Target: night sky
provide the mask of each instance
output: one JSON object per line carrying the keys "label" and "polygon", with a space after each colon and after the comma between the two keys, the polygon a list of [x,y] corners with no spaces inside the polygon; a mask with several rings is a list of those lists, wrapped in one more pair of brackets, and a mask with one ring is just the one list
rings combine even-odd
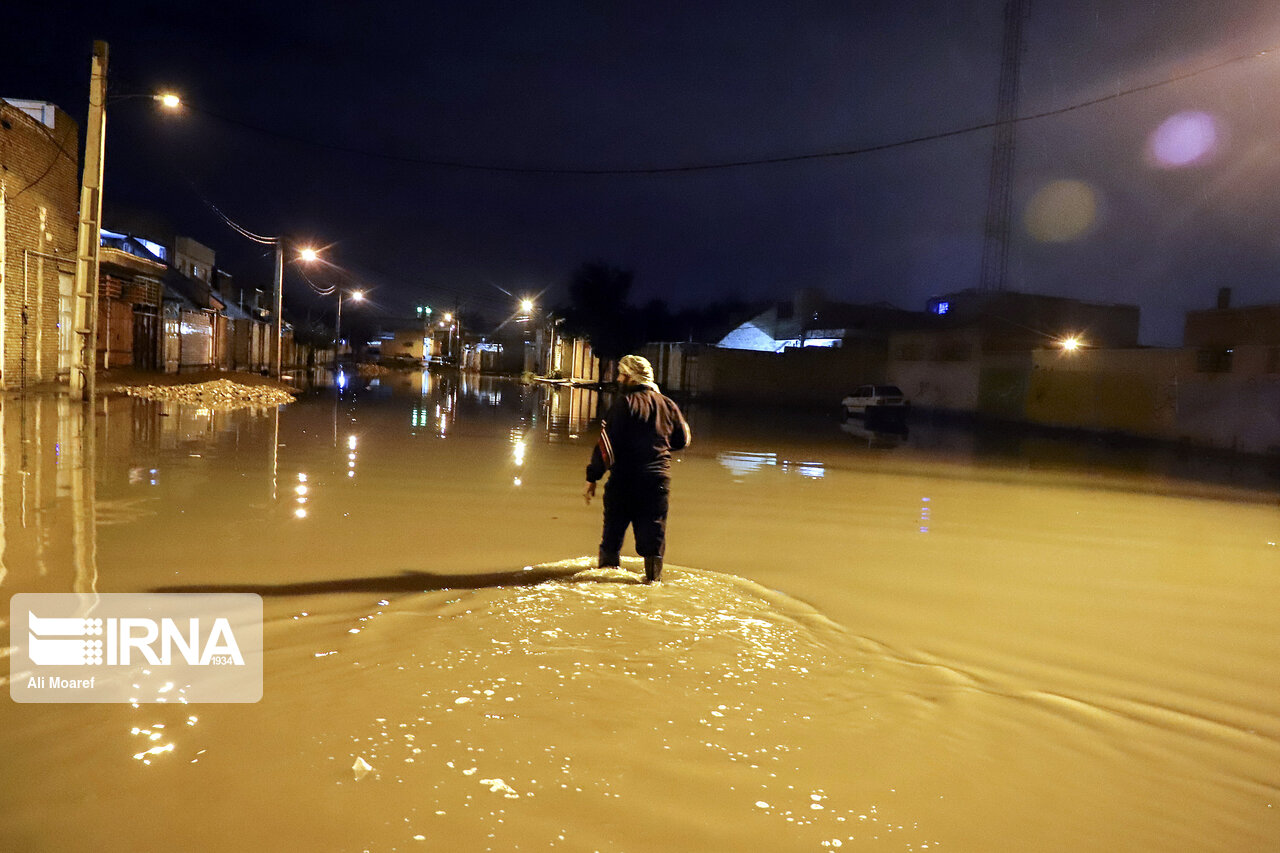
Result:
{"label": "night sky", "polygon": [[[7,10],[0,40],[0,95],[52,101],[84,122],[92,39],[109,41],[111,90],[116,97],[172,87],[191,105],[181,116],[162,116],[146,98],[123,98],[108,105],[106,203],[150,209],[213,249],[239,282],[270,282],[271,261],[217,219],[206,200],[254,231],[315,241],[389,312],[409,312],[420,301],[505,317],[515,296],[543,292],[547,305],[564,299],[564,281],[583,261],[600,260],[635,271],[635,302],[661,296],[679,307],[719,298],[782,299],[801,287],[821,287],[830,298],[922,309],[929,296],[977,285],[993,132],[987,129],[860,154],[710,170],[622,174],[574,174],[582,171],[665,169],[853,150],[987,124],[995,116],[1002,29],[1002,0],[845,2],[835,3],[109,3],[88,11],[28,2]],[[1280,45],[1280,4],[1258,0],[1142,2],[1032,0],[1026,27],[1019,114],[1039,114],[1209,71],[1018,125],[1009,288],[1141,306],[1143,343],[1178,344],[1185,310],[1212,306],[1219,286],[1233,287],[1235,305],[1275,302],[1280,264],[1280,54],[1254,55]],[[294,280],[287,293],[300,302],[307,288]]]}

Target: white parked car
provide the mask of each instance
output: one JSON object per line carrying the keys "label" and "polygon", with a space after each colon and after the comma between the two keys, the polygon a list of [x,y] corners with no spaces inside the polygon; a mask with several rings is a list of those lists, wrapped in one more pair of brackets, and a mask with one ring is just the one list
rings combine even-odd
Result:
{"label": "white parked car", "polygon": [[872,411],[878,414],[904,414],[909,404],[900,388],[893,385],[863,385],[853,393],[843,399],[841,405],[845,417],[865,416]]}

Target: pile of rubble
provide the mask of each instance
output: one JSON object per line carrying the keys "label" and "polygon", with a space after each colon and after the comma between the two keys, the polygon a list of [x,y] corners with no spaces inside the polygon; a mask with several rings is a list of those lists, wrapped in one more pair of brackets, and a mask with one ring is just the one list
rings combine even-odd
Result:
{"label": "pile of rubble", "polygon": [[195,384],[123,386],[119,390],[126,395],[161,401],[174,401],[190,403],[207,408],[228,409],[247,407],[263,407],[274,406],[294,402],[295,396],[286,390],[264,386],[248,386],[222,379]]}

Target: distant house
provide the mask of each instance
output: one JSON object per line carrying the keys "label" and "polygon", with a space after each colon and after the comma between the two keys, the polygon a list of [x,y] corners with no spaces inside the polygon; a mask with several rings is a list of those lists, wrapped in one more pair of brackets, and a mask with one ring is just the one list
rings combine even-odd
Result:
{"label": "distant house", "polygon": [[17,388],[31,383],[50,381],[69,372],[75,348],[82,342],[73,327],[79,153],[77,124],[54,104],[37,101],[0,99],[0,388]]}
{"label": "distant house", "polygon": [[[771,352],[780,352],[789,347],[799,347],[803,345],[803,333],[805,325],[826,301],[817,290],[807,289],[798,292],[792,299],[778,302],[726,334],[716,345],[721,348]],[[816,342],[809,345],[820,345]]]}
{"label": "distant house", "polygon": [[1078,338],[1085,346],[1096,348],[1130,348],[1138,345],[1139,309],[1137,305],[1087,302],[1070,298],[1011,291],[988,291],[966,290],[932,298],[928,304],[928,312],[940,321],[933,328],[946,330],[964,327],[977,330],[983,351],[1028,351],[1043,347],[1053,347],[1070,337]]}
{"label": "distant house", "polygon": [[164,278],[168,270],[166,263],[168,249],[148,239],[103,229],[99,257],[99,307],[98,366],[105,368],[129,366],[152,370],[159,368],[160,313]]}
{"label": "distant house", "polygon": [[1068,298],[1010,291],[965,290],[929,299],[926,324],[891,335],[887,373],[918,407],[970,412],[1016,420],[1024,417],[1038,351],[1061,353],[1063,344],[1071,338],[1088,351],[1137,348],[1140,309],[1135,305],[1091,303]]}
{"label": "distant house", "polygon": [[237,289],[230,276],[217,268],[215,251],[190,238],[172,235],[165,226],[144,213],[128,211],[113,215],[109,226],[101,230],[99,310],[98,367],[105,368],[131,367],[169,372],[204,369],[262,370],[270,365],[272,340],[269,311],[260,306],[262,290]]}
{"label": "distant house", "polygon": [[382,341],[381,360],[406,360],[421,363],[431,356],[431,339],[421,324],[416,327],[397,329],[392,332],[390,339]]}
{"label": "distant house", "polygon": [[216,258],[214,250],[188,237],[176,236],[174,242],[171,265],[186,277],[204,282],[207,285],[212,285],[214,281]]}
{"label": "distant house", "polygon": [[1191,311],[1186,314],[1183,339],[1184,346],[1195,350],[1196,371],[1202,373],[1280,374],[1280,304],[1232,307],[1230,288],[1221,288],[1216,308]]}
{"label": "distant house", "polygon": [[853,340],[885,339],[890,332],[920,324],[920,312],[910,312],[885,304],[862,305],[826,300],[818,290],[806,289],[798,292],[792,299],[779,302],[729,332],[716,345],[721,348],[780,353],[789,348],[818,347],[840,347]]}

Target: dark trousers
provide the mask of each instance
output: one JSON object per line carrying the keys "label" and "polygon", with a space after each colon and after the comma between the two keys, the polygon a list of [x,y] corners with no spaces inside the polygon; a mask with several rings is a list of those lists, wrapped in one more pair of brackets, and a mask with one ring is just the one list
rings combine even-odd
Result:
{"label": "dark trousers", "polygon": [[632,526],[637,554],[643,557],[664,557],[665,537],[670,481],[668,477],[620,478],[614,474],[605,485],[603,500],[604,511],[603,530],[600,548],[601,554],[616,559],[621,550],[627,527]]}

